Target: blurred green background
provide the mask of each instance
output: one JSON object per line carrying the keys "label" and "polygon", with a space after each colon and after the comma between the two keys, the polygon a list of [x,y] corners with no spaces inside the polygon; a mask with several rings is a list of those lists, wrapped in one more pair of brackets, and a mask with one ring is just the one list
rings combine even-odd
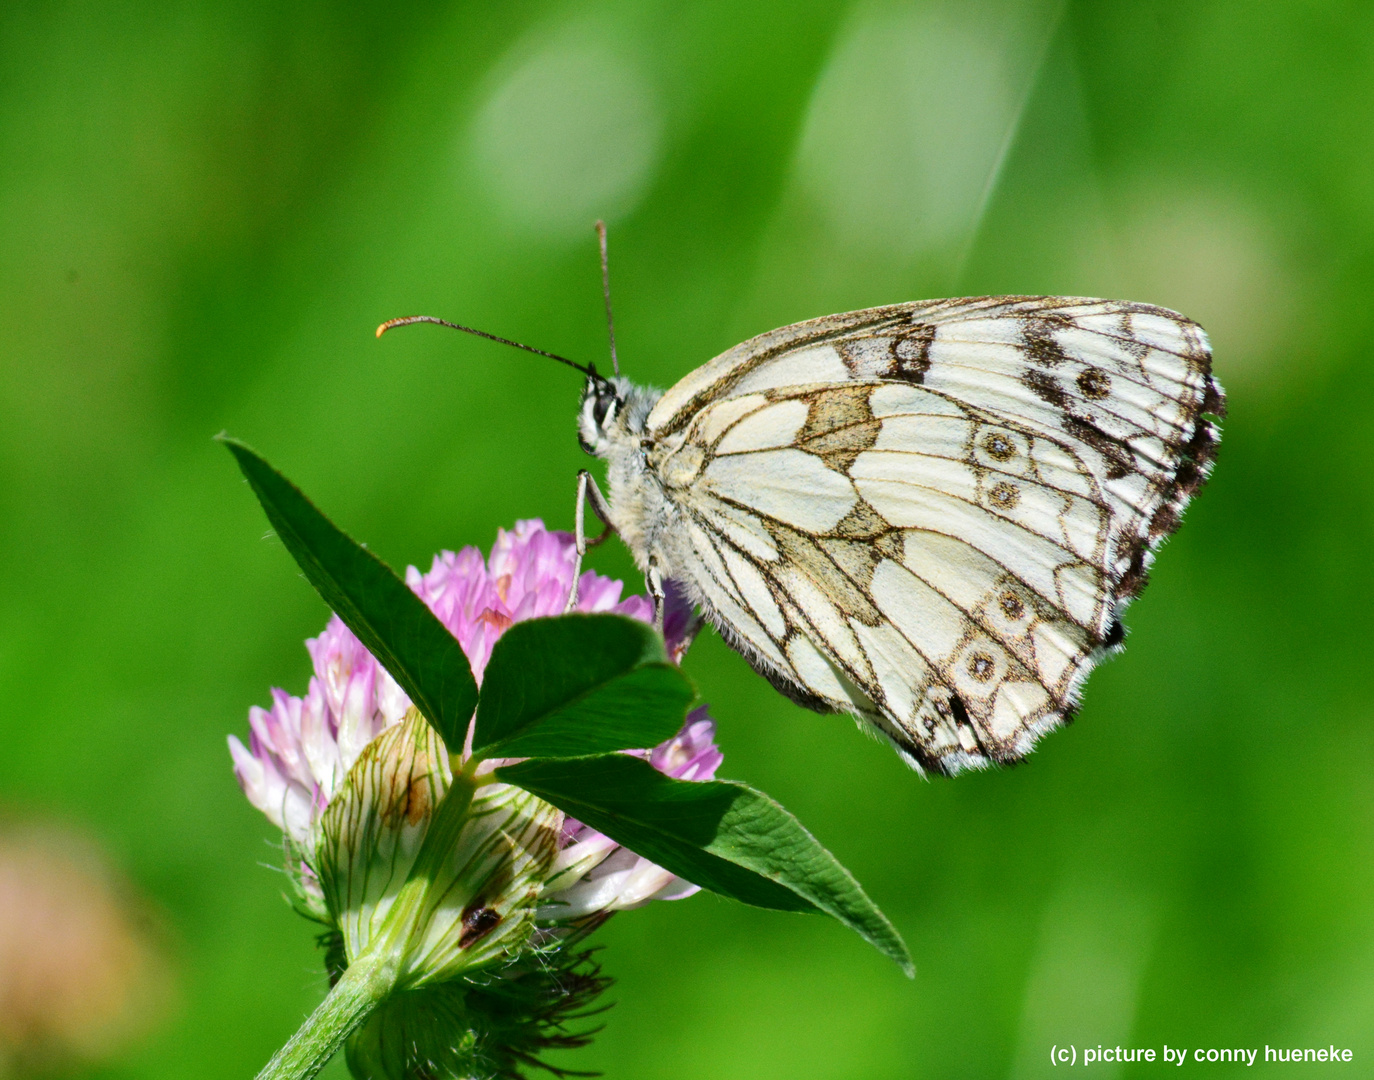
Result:
{"label": "blurred green background", "polygon": [[[1129,648],[1091,678],[1080,718],[1016,769],[925,783],[841,717],[817,717],[785,702],[713,636],[686,661],[718,716],[727,774],[766,789],[799,815],[855,873],[904,932],[920,968],[914,983],[839,925],[697,898],[617,916],[600,934],[617,1002],[593,1048],[557,1060],[618,1078],[1032,1078],[1049,1072],[1049,1045],[1351,1046],[1346,1075],[1374,1075],[1374,805],[1370,555],[1374,536],[1374,5],[1237,0],[837,2],[205,2],[122,4],[9,0],[0,10],[0,801],[11,816],[60,821],[96,839],[133,888],[176,980],[149,1032],[74,1073],[114,1077],[251,1077],[319,999],[325,982],[310,928],[283,903],[272,827],[238,793],[224,742],[274,684],[301,693],[324,612],[212,435],[224,428],[254,444],[394,567],[492,537],[520,516],[571,526],[578,378],[540,359],[423,326],[373,340],[383,318],[426,311],[598,362],[606,352],[592,221],[608,219],[620,354],[630,376],[663,386],[752,333],[834,311],[947,294],[1042,292],[1125,297],[1179,308],[1209,328],[1231,408],[1217,470],[1129,616]],[[592,566],[634,582],[629,556],[611,543]],[[1158,1065],[1097,1067],[1100,1076],[1152,1074]]]}

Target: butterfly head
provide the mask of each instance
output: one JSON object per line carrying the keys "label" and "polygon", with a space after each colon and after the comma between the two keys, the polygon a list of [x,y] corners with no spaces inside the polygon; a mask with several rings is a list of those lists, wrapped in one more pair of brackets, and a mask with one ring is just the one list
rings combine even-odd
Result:
{"label": "butterfly head", "polygon": [[633,384],[623,377],[604,378],[591,365],[583,393],[578,422],[579,441],[585,453],[604,458],[613,444],[642,433],[649,413],[660,393]]}
{"label": "butterfly head", "polygon": [[623,378],[608,379],[597,373],[593,364],[590,369],[584,388],[578,422],[579,443],[586,453],[596,456],[603,456],[615,436],[617,427],[623,419],[625,400],[621,384],[628,384]]}

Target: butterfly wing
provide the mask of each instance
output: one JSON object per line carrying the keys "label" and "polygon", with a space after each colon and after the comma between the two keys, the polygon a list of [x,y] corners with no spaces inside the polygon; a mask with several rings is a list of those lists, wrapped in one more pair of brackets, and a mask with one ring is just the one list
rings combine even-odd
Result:
{"label": "butterfly wing", "polygon": [[1139,304],[1058,298],[999,297],[911,304],[827,317],[760,335],[702,367],[664,394],[649,417],[650,461],[685,522],[671,561],[725,636],[786,694],[814,708],[852,711],[872,721],[912,763],[946,772],[1024,757],[1040,734],[1063,722],[1089,669],[1120,640],[1119,608],[1142,588],[1153,550],[1177,525],[1183,507],[1210,470],[1223,403],[1202,329],[1174,312]]}

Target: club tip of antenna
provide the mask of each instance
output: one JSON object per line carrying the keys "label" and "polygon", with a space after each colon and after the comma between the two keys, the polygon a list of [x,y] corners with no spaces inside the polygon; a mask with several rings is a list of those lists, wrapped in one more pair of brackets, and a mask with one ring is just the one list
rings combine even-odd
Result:
{"label": "club tip of antenna", "polygon": [[398,326],[412,324],[418,322],[433,322],[438,323],[442,321],[430,316],[407,316],[390,319],[378,326],[376,330],[376,337],[380,337],[389,330]]}

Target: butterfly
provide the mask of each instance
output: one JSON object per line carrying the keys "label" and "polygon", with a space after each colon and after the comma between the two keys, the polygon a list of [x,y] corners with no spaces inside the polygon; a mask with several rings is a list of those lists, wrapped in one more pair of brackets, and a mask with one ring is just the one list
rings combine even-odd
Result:
{"label": "butterfly", "polygon": [[788,698],[816,711],[850,713],[883,737],[917,770],[948,774],[1024,758],[1040,736],[1070,719],[1089,671],[1123,642],[1122,610],[1144,587],[1151,561],[1212,469],[1225,402],[1202,327],[1174,311],[1141,303],[1047,296],[988,296],[898,304],[812,319],[756,336],[699,367],[664,393],[586,368],[577,432],[584,451],[607,462],[606,494],[585,469],[579,474],[575,517],[578,560],[586,552],[585,503],[626,543],[646,577],[661,622],[665,596],[674,583],[733,648]]}

